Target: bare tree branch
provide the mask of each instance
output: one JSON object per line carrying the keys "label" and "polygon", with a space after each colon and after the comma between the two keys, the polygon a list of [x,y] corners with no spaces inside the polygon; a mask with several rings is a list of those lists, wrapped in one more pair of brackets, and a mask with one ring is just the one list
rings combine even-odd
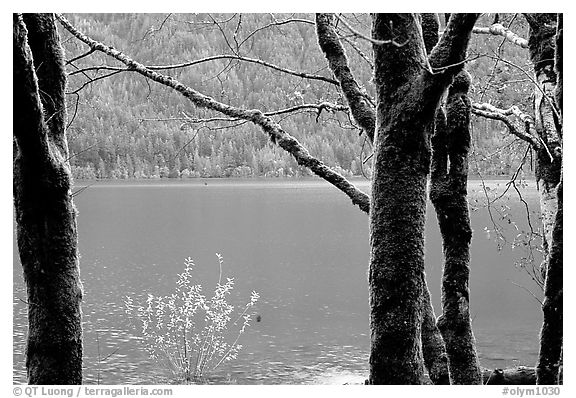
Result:
{"label": "bare tree branch", "polygon": [[140,41],[144,41],[147,36],[150,35],[152,36],[157,32],[161,31],[165,24],[168,20],[171,17],[172,13],[169,13],[164,19],[158,28],[154,28],[152,25],[149,29],[147,29],[144,35],[140,40]]}
{"label": "bare tree branch", "polygon": [[90,50],[85,53],[75,57],[67,61],[66,60],[66,65],[70,64],[78,60],[90,55],[94,52],[91,48]]}
{"label": "bare tree branch", "polygon": [[[490,86],[492,81],[493,81],[496,76],[496,73],[497,67],[499,63],[499,59],[496,59],[496,60],[493,65],[493,67],[489,75],[488,80],[482,91],[481,98],[480,96],[480,101],[483,101],[483,99],[486,93],[488,86]],[[497,48],[496,53],[500,58],[501,56],[503,46],[506,41],[506,38],[503,38],[499,44]],[[511,20],[508,24],[507,28],[509,29],[512,24],[516,18],[517,14],[514,14],[513,18]]]}
{"label": "bare tree branch", "polygon": [[[488,118],[502,121],[508,128],[510,133],[527,142],[536,150],[543,149],[547,152],[552,161],[553,158],[548,147],[541,137],[537,134],[532,117],[520,110],[517,106],[513,106],[507,109],[500,109],[486,103],[482,104],[474,103],[472,106],[472,113]],[[515,116],[523,122],[524,126],[524,131],[520,129],[512,122],[506,116]]]}
{"label": "bare tree branch", "polygon": [[366,40],[373,44],[378,45],[386,45],[391,44],[397,47],[402,47],[406,45],[408,41],[405,41],[402,43],[397,42],[395,39],[387,40],[377,40],[370,37],[356,30],[352,27],[342,18],[339,15],[335,14],[338,21],[344,25],[351,32],[353,36]]}
{"label": "bare tree branch", "polygon": [[338,104],[334,104],[327,102],[323,102],[318,104],[306,104],[298,105],[288,108],[280,110],[268,112],[264,113],[265,116],[270,116],[289,113],[305,109],[315,109],[318,115],[324,110],[329,112],[342,111],[348,111],[349,108],[343,105]]}
{"label": "bare tree branch", "polygon": [[[306,79],[323,81],[331,84],[338,85],[336,80],[319,75],[312,74],[304,72],[295,71],[275,65],[259,59],[250,58],[238,55],[225,54],[219,55],[211,56],[197,60],[177,64],[167,65],[146,66],[147,69],[156,71],[177,69],[197,65],[203,63],[222,59],[237,60],[257,64],[285,73]],[[107,65],[102,65],[98,66],[88,67],[70,73],[70,76],[80,73],[91,71],[105,70],[116,71],[130,71],[129,68],[111,66]]]}
{"label": "bare tree branch", "polygon": [[498,23],[492,25],[488,27],[473,27],[473,33],[480,34],[487,34],[492,35],[501,36],[511,43],[523,48],[528,48],[528,41],[513,32],[508,28]]}
{"label": "bare tree branch", "polygon": [[294,18],[278,21],[276,20],[264,26],[258,28],[253,31],[249,34],[240,42],[239,47],[243,45],[247,41],[257,33],[263,30],[271,27],[284,25],[290,23],[302,23],[314,25],[314,21],[308,20],[306,19]]}
{"label": "bare tree branch", "polygon": [[[189,25],[197,25],[195,24],[204,25],[214,25],[214,19],[211,21],[182,21]],[[236,17],[237,13],[235,13],[229,18],[224,20],[218,21],[216,21],[220,24],[224,24],[229,22]]]}
{"label": "bare tree branch", "polygon": [[370,69],[374,70],[374,64],[366,54],[359,48],[355,42],[346,37],[340,36],[340,38],[346,42],[351,48],[355,50],[362,59],[369,65]]}
{"label": "bare tree branch", "polygon": [[[329,112],[343,111],[347,112],[349,108],[343,105],[329,103],[328,101],[316,104],[303,104],[283,109],[263,113],[264,116],[273,116],[297,112],[302,110],[307,111],[314,110],[319,117],[321,112],[325,110]],[[141,118],[140,121],[182,121],[193,124],[215,122],[235,122],[243,119],[241,118],[227,118],[223,117],[203,118],[194,118],[182,111],[184,117],[176,118]]]}
{"label": "bare tree branch", "polygon": [[220,25],[220,23],[213,18],[211,14],[208,14],[208,15],[212,21],[218,28],[222,35],[226,44],[231,51],[235,54],[239,54],[236,52],[238,51],[234,49],[229,42],[225,32],[224,31]]}
{"label": "bare tree branch", "polygon": [[234,107],[217,101],[189,87],[170,77],[156,72],[133,60],[121,52],[94,40],[88,37],[79,31],[61,14],[57,14],[57,18],[64,27],[73,35],[93,49],[104,53],[122,62],[130,69],[144,76],[149,79],[173,89],[189,99],[195,106],[216,111],[233,118],[237,118],[252,122],[268,134],[272,141],[292,155],[300,165],[308,168],[316,174],[342,191],[351,199],[353,204],[358,205],[362,211],[368,213],[370,208],[369,196],[357,188],[345,178],[314,157],[293,137],[284,131],[281,126],[257,109],[247,110]]}
{"label": "bare tree branch", "polygon": [[110,73],[93,78],[89,78],[89,80],[81,85],[80,87],[75,90],[71,92],[67,92],[66,94],[77,94],[83,89],[87,86],[99,80],[101,80],[115,75],[118,74],[123,71],[127,71],[130,69],[122,69]]}
{"label": "bare tree branch", "polygon": [[501,58],[490,56],[486,56],[490,58],[498,59],[502,62],[515,68],[521,71],[534,85],[542,94],[543,98],[548,102],[553,112],[559,121],[561,118],[556,105],[551,97],[547,94],[539,83],[533,78],[531,74],[521,67],[510,61]]}

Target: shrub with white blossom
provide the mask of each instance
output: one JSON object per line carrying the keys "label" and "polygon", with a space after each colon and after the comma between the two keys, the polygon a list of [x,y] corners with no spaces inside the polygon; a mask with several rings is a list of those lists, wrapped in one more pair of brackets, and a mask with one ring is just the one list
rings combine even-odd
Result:
{"label": "shrub with white blossom", "polygon": [[228,302],[228,298],[234,286],[234,278],[226,278],[226,283],[222,282],[222,272],[223,260],[221,255],[217,254],[220,269],[219,280],[211,298],[207,298],[202,292],[202,284],[193,284],[192,272],[194,265],[192,258],[186,258],[184,272],[179,275],[174,293],[164,296],[148,295],[145,303],[137,305],[130,296],[125,299],[126,313],[140,324],[144,343],[151,357],[167,366],[175,378],[185,381],[198,382],[209,373],[225,362],[235,359],[242,346],[237,342],[248,326],[251,319],[250,309],[254,306],[260,296],[253,290],[249,302],[243,307],[241,312]]}

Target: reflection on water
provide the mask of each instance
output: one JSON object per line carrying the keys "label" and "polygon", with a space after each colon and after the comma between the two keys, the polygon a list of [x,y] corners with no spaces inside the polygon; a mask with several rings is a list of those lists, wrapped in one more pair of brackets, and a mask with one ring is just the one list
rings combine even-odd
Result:
{"label": "reflection on water", "polygon": [[[192,257],[196,264],[194,275],[208,293],[218,279],[216,252],[224,256],[226,276],[235,276],[234,300],[238,306],[245,303],[253,289],[262,296],[256,307],[262,322],[254,322],[239,342],[244,346],[238,358],[219,369],[205,382],[248,384],[329,384],[362,383],[368,373],[369,348],[367,270],[369,252],[367,217],[349,203],[346,197],[327,184],[319,181],[244,181],[211,180],[188,183],[98,183],[77,197],[82,276],[85,292],[84,312],[85,380],[87,384],[172,383],[169,372],[150,360],[140,341],[138,332],[124,312],[123,296],[144,297],[149,292],[159,295],[170,293],[186,257]],[[481,363],[490,368],[536,363],[541,316],[538,303],[516,284],[532,288],[529,278],[512,265],[521,253],[505,248],[499,252],[483,231],[490,224],[485,208],[471,212],[474,234],[472,250],[471,299],[473,322]],[[25,382],[24,355],[26,327],[25,291],[18,256],[14,255],[14,383]],[[429,208],[426,260],[427,274],[436,312],[440,312],[441,245],[433,209]],[[471,204],[476,207],[483,194],[476,181],[469,185]],[[513,198],[506,203],[522,229],[522,209]],[[536,190],[531,185],[523,197],[537,210]],[[367,191],[369,185],[361,180],[359,187]],[[501,189],[496,182],[491,182],[491,190]],[[504,223],[509,232],[514,232],[513,226]]]}

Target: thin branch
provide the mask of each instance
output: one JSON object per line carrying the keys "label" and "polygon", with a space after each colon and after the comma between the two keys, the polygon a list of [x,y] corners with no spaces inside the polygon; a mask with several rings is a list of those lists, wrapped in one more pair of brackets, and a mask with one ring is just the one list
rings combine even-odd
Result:
{"label": "thin branch", "polygon": [[[347,112],[349,108],[343,105],[326,102],[322,102],[317,104],[303,104],[283,109],[263,113],[264,116],[273,116],[296,112],[304,110],[305,111],[313,110],[317,113],[318,117],[322,111],[332,112],[341,111]],[[183,112],[181,113],[185,116],[181,118],[141,118],[140,121],[183,121],[196,124],[200,123],[217,122],[234,122],[243,119],[239,118],[226,118],[222,117],[204,118],[194,118]]]}
{"label": "thin branch", "polygon": [[355,50],[362,59],[369,65],[370,69],[374,70],[374,63],[370,59],[356,44],[356,43],[351,40],[347,37],[340,36],[342,40],[344,40],[351,48]]}
{"label": "thin branch", "polygon": [[[186,24],[193,25],[214,25],[214,19],[212,18],[213,20],[209,22],[207,21],[182,21],[185,22]],[[235,12],[231,17],[225,20],[220,21],[216,21],[220,24],[224,24],[229,22],[236,17],[237,14]]]}
{"label": "thin branch", "polygon": [[506,184],[506,189],[497,197],[491,202],[494,203],[504,197],[510,188],[514,183],[522,169],[525,162],[530,151],[531,147],[529,146],[528,146],[521,161],[519,166],[518,167],[510,180]]}
{"label": "thin branch", "polygon": [[236,49],[235,53],[239,53],[240,47],[240,46],[237,40],[237,36],[239,31],[241,27],[242,21],[242,14],[239,14],[238,22],[236,26],[235,30],[233,34],[233,39],[235,43],[236,47]]}
{"label": "thin branch", "polygon": [[66,131],[71,126],[77,115],[78,107],[79,107],[80,95],[77,93],[73,93],[76,97],[74,112],[68,123],[66,127]]}
{"label": "thin branch", "polygon": [[543,304],[541,300],[530,290],[524,286],[518,284],[512,281],[510,281],[512,284],[524,290],[530,294],[534,299],[538,301],[538,303],[542,306]]}
{"label": "thin branch", "polygon": [[386,45],[390,44],[400,48],[404,46],[408,43],[408,40],[402,43],[397,42],[393,39],[389,40],[377,40],[363,34],[352,27],[342,18],[337,14],[335,14],[336,18],[351,32],[353,36],[366,40],[373,44],[378,45]]}
{"label": "thin branch", "polygon": [[87,86],[99,80],[101,80],[115,75],[118,74],[123,71],[127,71],[130,69],[121,69],[123,70],[119,70],[94,78],[89,78],[91,79],[80,86],[80,87],[75,90],[71,92],[67,92],[66,94],[76,94],[86,87]]}
{"label": "thin branch", "polygon": [[[149,35],[153,35],[157,32],[161,31],[165,24],[172,14],[173,13],[169,13],[164,19],[163,21],[158,28],[154,28],[152,25],[149,29],[148,28],[144,35],[139,41],[144,41],[147,36]],[[137,41],[135,41],[131,43],[135,43]]]}
{"label": "thin branch", "polygon": [[440,74],[449,69],[472,61],[482,57],[485,55],[483,54],[475,54],[461,61],[448,65],[440,67],[432,67],[430,64],[428,58],[427,61],[427,65],[423,67],[432,74]]}
{"label": "thin branch", "polygon": [[530,229],[531,234],[530,236],[536,235],[532,226],[530,214],[529,206],[525,199],[523,197],[516,184],[515,180],[512,180],[511,182],[521,202],[524,204],[527,218],[528,225]]}
{"label": "thin branch", "polygon": [[[553,100],[549,97],[541,86],[532,76],[532,75],[521,67],[510,61],[498,57],[501,61],[521,71],[538,89],[542,93],[543,97],[549,104],[558,120],[561,120],[559,113],[555,104]],[[490,58],[497,58],[495,57],[486,55]]]}
{"label": "thin branch", "polygon": [[78,189],[73,192],[72,191],[71,197],[73,198],[79,195],[87,189],[93,185],[94,185],[94,183],[85,186]]}
{"label": "thin branch", "polygon": [[[494,79],[496,75],[496,69],[498,65],[499,61],[499,59],[497,59],[494,63],[493,67],[489,75],[488,80],[482,91],[481,98],[480,96],[480,101],[482,101],[486,93],[487,89],[490,84]],[[500,59],[502,51],[503,46],[506,41],[506,38],[504,37],[499,44],[496,53]],[[509,29],[516,18],[518,14],[514,14],[513,18],[511,20],[508,24],[507,28]]]}
{"label": "thin branch", "polygon": [[198,129],[189,141],[178,150],[174,157],[175,158],[177,158],[182,151],[195,139],[198,134],[200,130],[201,129]]}
{"label": "thin branch", "polygon": [[369,196],[356,187],[340,174],[336,172],[314,157],[293,137],[284,131],[280,125],[257,109],[250,110],[240,109],[218,101],[184,85],[175,79],[158,73],[133,60],[121,52],[94,40],[80,32],[65,19],[60,13],[55,16],[69,32],[91,48],[104,53],[122,62],[130,69],[156,82],[173,89],[189,99],[195,106],[216,111],[233,118],[239,118],[253,123],[267,133],[272,141],[292,155],[299,165],[309,168],[313,172],[342,191],[351,199],[353,204],[358,205],[362,211],[368,213],[370,208]]}
{"label": "thin branch", "polygon": [[[296,71],[281,67],[259,59],[250,58],[238,55],[224,54],[220,55],[211,56],[197,60],[183,63],[168,65],[164,65],[146,66],[147,69],[157,71],[177,69],[197,65],[203,63],[222,59],[237,60],[257,64],[263,66],[285,73],[306,79],[323,81],[335,85],[339,84],[336,80],[319,75]],[[105,65],[89,67],[70,73],[70,76],[80,73],[90,71],[104,70],[119,71],[130,71],[130,69]]]}
{"label": "thin branch", "polygon": [[212,16],[211,14],[208,14],[209,17],[212,21],[217,27],[221,33],[223,37],[225,42],[228,47],[233,53],[237,55],[237,51],[233,48],[229,42],[225,32],[224,31],[220,25],[220,23],[215,20]]}
{"label": "thin branch", "polygon": [[92,54],[93,52],[94,54],[94,50],[91,49],[85,53],[75,57],[67,61],[66,60],[66,65],[70,64],[76,61]]}
{"label": "thin branch", "polygon": [[294,112],[299,110],[308,109],[314,109],[319,114],[324,110],[329,112],[342,111],[348,111],[349,108],[343,105],[326,102],[322,102],[317,104],[303,104],[280,110],[268,112],[264,113],[265,116],[270,116],[288,113]]}
{"label": "thin branch", "polygon": [[68,161],[91,149],[97,146],[98,145],[97,143],[92,145],[91,145],[76,153],[75,153],[67,158],[65,161]]}
{"label": "thin branch", "polygon": [[248,40],[257,33],[265,29],[275,26],[279,26],[284,25],[290,23],[304,23],[314,25],[315,23],[316,22],[310,20],[304,19],[294,18],[290,18],[292,19],[289,19],[278,21],[277,20],[266,25],[258,28],[249,34],[240,42],[239,47],[241,46]]}

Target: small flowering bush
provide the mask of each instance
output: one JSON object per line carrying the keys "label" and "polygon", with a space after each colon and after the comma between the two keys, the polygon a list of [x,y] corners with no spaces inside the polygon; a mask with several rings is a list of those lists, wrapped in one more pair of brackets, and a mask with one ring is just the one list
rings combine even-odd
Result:
{"label": "small flowering bush", "polygon": [[242,346],[238,342],[240,337],[245,331],[251,320],[250,310],[256,303],[260,295],[253,290],[249,302],[238,312],[227,300],[234,286],[234,278],[227,278],[224,284],[222,280],[223,258],[217,253],[220,273],[218,283],[211,298],[207,298],[202,292],[202,285],[193,283],[192,274],[194,263],[190,257],[185,260],[184,272],[179,275],[174,293],[166,296],[156,296],[149,294],[144,304],[136,305],[131,297],[125,297],[126,312],[133,319],[139,321],[145,345],[151,357],[165,364],[177,379],[196,382],[225,362],[235,359]]}

